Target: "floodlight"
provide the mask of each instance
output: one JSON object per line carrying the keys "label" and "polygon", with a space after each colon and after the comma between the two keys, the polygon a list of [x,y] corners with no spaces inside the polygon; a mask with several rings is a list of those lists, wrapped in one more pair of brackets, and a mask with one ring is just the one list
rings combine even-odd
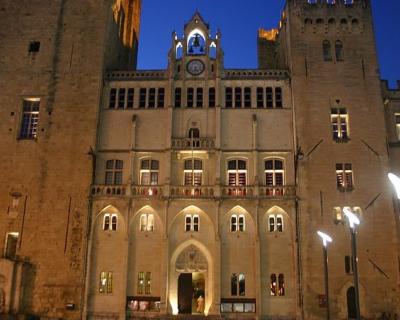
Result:
{"label": "floodlight", "polygon": [[350,226],[353,230],[355,226],[360,224],[360,219],[348,208],[344,208],[343,211],[346,217],[348,218],[350,225]]}
{"label": "floodlight", "polygon": [[396,175],[392,173],[389,173],[388,176],[389,179],[392,183],[396,191],[397,197],[399,200],[400,198],[400,178]]}
{"label": "floodlight", "polygon": [[331,237],[323,232],[319,231],[317,231],[317,233],[321,238],[323,242],[324,247],[327,247],[327,244],[332,242],[333,241]]}

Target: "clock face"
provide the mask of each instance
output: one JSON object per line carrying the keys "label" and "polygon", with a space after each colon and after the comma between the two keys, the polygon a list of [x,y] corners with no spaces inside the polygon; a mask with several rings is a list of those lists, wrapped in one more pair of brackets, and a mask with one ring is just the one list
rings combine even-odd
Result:
{"label": "clock face", "polygon": [[190,74],[195,76],[199,75],[203,72],[205,68],[204,64],[201,60],[195,59],[196,60],[191,60],[187,65],[187,70]]}

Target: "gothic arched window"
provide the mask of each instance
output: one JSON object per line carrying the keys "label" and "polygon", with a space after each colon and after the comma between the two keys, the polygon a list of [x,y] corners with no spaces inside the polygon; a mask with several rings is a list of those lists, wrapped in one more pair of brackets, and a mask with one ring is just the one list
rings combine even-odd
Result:
{"label": "gothic arched window", "polygon": [[206,48],[206,42],[204,37],[200,32],[200,31],[195,30],[189,35],[188,42],[188,52],[186,52],[190,55],[201,55],[205,54]]}

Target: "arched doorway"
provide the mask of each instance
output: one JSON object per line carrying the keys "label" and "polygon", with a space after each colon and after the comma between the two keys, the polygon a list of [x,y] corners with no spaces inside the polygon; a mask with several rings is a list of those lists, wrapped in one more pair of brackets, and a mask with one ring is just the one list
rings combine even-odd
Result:
{"label": "arched doorway", "polygon": [[347,291],[347,305],[348,315],[348,319],[356,319],[356,308],[355,295],[355,291],[354,287],[350,287]]}

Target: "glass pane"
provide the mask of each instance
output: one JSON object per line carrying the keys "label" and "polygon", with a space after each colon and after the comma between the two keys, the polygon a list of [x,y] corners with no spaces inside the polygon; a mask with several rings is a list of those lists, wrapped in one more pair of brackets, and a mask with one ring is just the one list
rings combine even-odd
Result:
{"label": "glass pane", "polygon": [[246,161],[242,160],[238,160],[238,169],[241,170],[245,170],[246,168]]}
{"label": "glass pane", "polygon": [[244,312],[244,304],[242,303],[234,303],[233,306],[233,312],[237,312],[241,313]]}
{"label": "glass pane", "polygon": [[151,169],[154,170],[158,170],[159,168],[159,161],[155,160],[152,160],[151,163]]}
{"label": "glass pane", "polygon": [[236,168],[236,161],[234,160],[232,160],[228,162],[228,170],[235,170]]}
{"label": "glass pane", "polygon": [[238,292],[237,291],[238,279],[236,274],[233,274],[231,277],[231,295],[233,296],[237,296]]}
{"label": "glass pane", "polygon": [[116,160],[116,164],[115,168],[118,169],[123,169],[123,161],[121,160]]}
{"label": "glass pane", "polygon": [[107,160],[106,163],[106,169],[114,169],[114,160]]}
{"label": "glass pane", "polygon": [[241,273],[240,275],[239,273],[239,295],[241,296],[245,296],[245,275]]}
{"label": "glass pane", "polygon": [[222,303],[221,306],[221,312],[224,313],[231,313],[233,311],[233,307],[232,303]]}
{"label": "glass pane", "polygon": [[150,172],[142,172],[141,175],[141,184],[144,185],[150,185]]}
{"label": "glass pane", "polygon": [[151,172],[151,185],[158,185],[158,172]]}

